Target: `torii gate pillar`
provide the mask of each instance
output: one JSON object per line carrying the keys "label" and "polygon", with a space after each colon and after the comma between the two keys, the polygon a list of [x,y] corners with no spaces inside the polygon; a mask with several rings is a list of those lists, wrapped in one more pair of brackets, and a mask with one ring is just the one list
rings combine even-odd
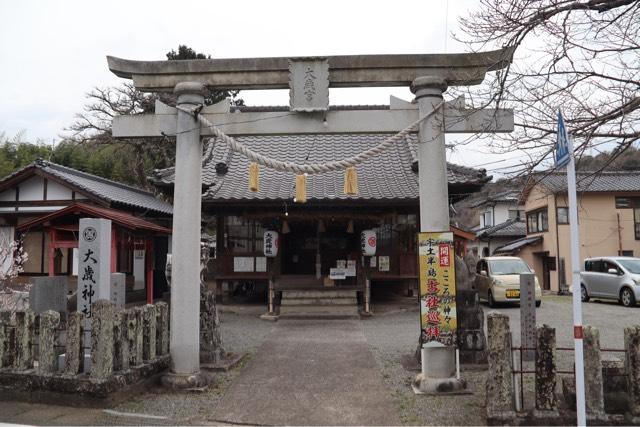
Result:
{"label": "torii gate pillar", "polygon": [[[420,212],[420,232],[444,232],[450,230],[447,170],[445,144],[445,131],[443,93],[448,87],[447,80],[439,76],[425,76],[416,78],[411,85],[411,90],[416,96],[420,117],[432,114],[420,124],[418,135],[419,196]],[[420,348],[422,371],[414,381],[414,392],[419,393],[438,393],[442,390],[454,392],[466,388],[466,382],[456,377],[447,377],[455,365],[453,347],[446,348],[441,344],[432,342]]]}
{"label": "torii gate pillar", "polygon": [[[170,346],[171,362],[170,373],[163,377],[163,384],[175,388],[183,388],[199,386],[205,382],[200,373],[199,348],[200,264],[201,216],[201,168],[202,146],[199,123],[195,117],[179,109],[177,115],[176,150],[172,250],[172,283],[170,319]],[[203,105],[205,87],[202,83],[190,82],[176,84],[174,92],[177,96],[177,105],[187,109],[194,109]]]}
{"label": "torii gate pillar", "polygon": [[[417,157],[418,155],[419,180],[420,228],[422,232],[441,232],[449,230],[449,210],[444,121],[444,105],[441,105],[440,110],[422,122],[419,127]],[[412,82],[411,91],[415,94],[419,109],[419,118],[429,114],[443,101],[443,93],[448,87],[446,80],[440,77],[432,76],[418,77]]]}

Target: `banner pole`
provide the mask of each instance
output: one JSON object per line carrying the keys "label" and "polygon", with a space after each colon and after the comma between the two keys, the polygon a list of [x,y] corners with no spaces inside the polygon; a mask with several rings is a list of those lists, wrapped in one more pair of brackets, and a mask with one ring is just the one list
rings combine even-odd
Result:
{"label": "banner pole", "polygon": [[571,247],[571,258],[573,290],[572,294],[573,304],[573,323],[575,370],[577,422],[578,426],[586,426],[585,401],[584,370],[583,359],[583,335],[582,316],[581,293],[581,277],[580,273],[581,267],[580,259],[579,236],[576,187],[575,162],[573,154],[573,141],[569,137],[567,140],[570,158],[566,171],[567,177],[570,221]]}

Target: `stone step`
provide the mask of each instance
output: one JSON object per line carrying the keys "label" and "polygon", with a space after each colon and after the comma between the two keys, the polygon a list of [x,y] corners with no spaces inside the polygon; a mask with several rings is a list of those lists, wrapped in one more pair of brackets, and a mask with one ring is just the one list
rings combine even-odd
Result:
{"label": "stone step", "polygon": [[282,305],[280,308],[280,318],[355,318],[359,317],[357,306],[299,306]]}
{"label": "stone step", "polygon": [[293,306],[300,305],[307,305],[328,306],[335,305],[339,306],[350,305],[357,305],[357,298],[353,297],[342,297],[338,298],[283,298],[280,305],[289,305]]}
{"label": "stone step", "polygon": [[286,290],[282,290],[282,300],[289,299],[312,298],[357,298],[357,291],[353,290]]}

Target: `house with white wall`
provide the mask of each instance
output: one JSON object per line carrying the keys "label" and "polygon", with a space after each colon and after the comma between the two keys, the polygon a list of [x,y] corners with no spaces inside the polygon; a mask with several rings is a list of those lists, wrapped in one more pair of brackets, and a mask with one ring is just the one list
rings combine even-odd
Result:
{"label": "house with white wall", "polygon": [[525,236],[526,233],[524,221],[524,207],[519,205],[520,191],[516,190],[509,190],[489,196],[474,203],[470,206],[478,211],[479,219],[479,225],[472,230],[476,233],[476,240],[473,245],[477,250],[479,256],[487,256],[492,255],[494,250],[510,241]]}

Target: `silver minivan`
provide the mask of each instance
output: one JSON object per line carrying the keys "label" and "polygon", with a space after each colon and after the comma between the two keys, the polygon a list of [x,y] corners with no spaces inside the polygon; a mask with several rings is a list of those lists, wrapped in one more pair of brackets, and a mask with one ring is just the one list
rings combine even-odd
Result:
{"label": "silver minivan", "polygon": [[609,299],[619,300],[625,307],[635,306],[637,301],[640,301],[640,258],[626,257],[600,257],[585,259],[584,269],[581,273],[581,298],[583,302],[587,302],[590,298]]}

